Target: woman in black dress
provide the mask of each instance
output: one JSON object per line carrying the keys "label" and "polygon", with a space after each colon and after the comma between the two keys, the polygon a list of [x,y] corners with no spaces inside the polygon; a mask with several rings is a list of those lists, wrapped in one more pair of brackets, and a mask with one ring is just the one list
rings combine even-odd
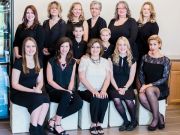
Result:
{"label": "woman in black dress", "polygon": [[30,127],[29,132],[30,130],[30,135],[47,135],[44,131],[42,126],[44,122],[49,106],[49,101],[48,96],[42,93],[43,79],[43,72],[42,65],[39,60],[38,57],[37,46],[36,42],[33,38],[29,37],[26,37],[24,41],[22,47],[22,58],[16,59],[12,70],[12,89],[10,95],[11,102],[12,102],[18,105],[23,106],[27,108],[29,113],[30,113],[30,118],[31,122],[30,123]]}
{"label": "woman in black dress", "polygon": [[157,126],[160,130],[161,129],[165,128],[164,116],[159,112],[158,100],[166,99],[168,97],[169,93],[168,82],[168,78],[170,70],[170,61],[167,57],[162,54],[160,50],[162,45],[162,41],[158,35],[153,35],[149,37],[148,42],[149,46],[149,50],[148,54],[144,55],[141,62],[139,74],[140,84],[141,82],[141,87],[139,91],[139,99],[141,104],[148,110],[152,113],[153,118],[151,123],[148,127],[148,130],[152,131],[156,130]]}
{"label": "woman in black dress", "polygon": [[13,42],[14,52],[15,58],[17,59],[21,57],[22,57],[22,46],[23,40],[27,37],[33,37],[37,43],[38,47],[38,53],[40,58],[42,59],[43,57],[43,49],[45,37],[44,35],[44,31],[42,27],[39,22],[38,17],[37,11],[35,7],[32,5],[28,5],[25,9],[24,14],[22,20],[23,20],[22,24],[19,25],[16,31],[15,35],[14,44]]}
{"label": "woman in black dress", "polygon": [[46,54],[46,59],[47,59],[54,56],[56,51],[55,48],[56,48],[56,44],[59,38],[64,37],[66,33],[66,25],[65,21],[61,18],[61,14],[62,10],[61,5],[56,1],[52,1],[48,6],[48,17],[49,19],[44,21],[43,25],[45,32],[45,43],[43,51],[45,56]]}
{"label": "woman in black dress", "polygon": [[[156,19],[156,15],[153,4],[152,3],[148,1],[149,2],[146,2],[142,5],[140,13],[140,17],[137,23],[138,27],[138,33],[136,41],[136,43],[138,47],[139,57],[138,61],[139,61],[141,60],[142,56],[148,53],[149,49],[149,47],[147,41],[150,36],[156,34],[158,34],[159,30],[158,23],[157,25]],[[137,62],[139,63],[141,62]]]}
{"label": "woman in black dress", "polygon": [[48,126],[48,130],[59,135],[66,135],[65,130],[62,128],[61,123],[61,119],[66,117],[78,111],[82,106],[82,101],[81,99],[76,92],[77,91],[73,91],[74,87],[75,72],[76,66],[76,62],[74,58],[73,60],[72,49],[72,43],[70,39],[66,37],[64,37],[57,41],[57,51],[56,56],[51,58],[48,63],[47,68],[47,73],[48,79],[47,77],[48,84],[46,88],[48,93],[50,97],[50,102],[55,102],[59,104],[56,113],[56,115],[49,120]]}
{"label": "woman in black dress", "polygon": [[[136,63],[132,56],[131,51],[130,45],[127,38],[123,37],[120,37],[117,41],[115,50],[110,61],[112,69],[111,74],[111,82],[113,87],[110,87],[109,92],[109,96],[113,101],[116,108],[119,113],[124,121],[123,125],[119,127],[119,131],[123,131],[125,130],[130,131],[134,129],[137,125],[136,116],[136,109],[135,105],[133,101],[135,98],[134,91],[132,85],[134,78],[136,70]],[[122,103],[122,101],[124,101],[128,109],[129,113],[131,117],[131,121],[132,122],[128,121],[125,109]]]}
{"label": "woman in black dress", "polygon": [[136,19],[131,18],[131,14],[127,3],[124,1],[120,1],[116,4],[115,15],[114,19],[111,20],[109,26],[107,27],[111,30],[111,34],[110,43],[114,45],[115,46],[117,39],[122,36],[126,37],[129,41],[133,55],[133,56],[136,60],[138,57],[138,52],[137,47],[135,43],[136,37],[137,37],[138,29],[137,24],[135,20]]}
{"label": "woman in black dress", "polygon": [[71,6],[68,14],[67,29],[66,36],[70,38],[72,40],[74,39],[73,30],[74,25],[77,24],[82,25],[84,30],[83,39],[84,41],[88,41],[88,25],[86,20],[85,19],[83,10],[82,6],[80,2],[74,2]]}
{"label": "woman in black dress", "polygon": [[93,38],[100,38],[100,31],[102,28],[106,28],[107,26],[106,22],[102,17],[101,19],[100,14],[102,7],[102,6],[101,2],[95,0],[91,2],[90,7],[90,11],[92,16],[93,17],[87,20],[87,21],[89,28],[89,40]]}

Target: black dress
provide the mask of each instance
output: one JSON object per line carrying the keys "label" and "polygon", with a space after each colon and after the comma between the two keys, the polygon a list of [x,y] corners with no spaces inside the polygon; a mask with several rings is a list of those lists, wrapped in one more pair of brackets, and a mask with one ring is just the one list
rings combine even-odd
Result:
{"label": "black dress", "polygon": [[75,38],[73,34],[73,28],[76,24],[84,26],[83,25],[84,21],[75,22],[71,22],[69,19],[67,22],[67,27],[66,36],[68,37],[72,40]]}
{"label": "black dress", "polygon": [[148,53],[149,49],[149,47],[147,41],[150,36],[156,34],[158,34],[159,30],[158,24],[156,22],[152,23],[153,22],[148,22],[144,24],[138,23],[137,21],[138,29],[138,33],[136,41],[136,43],[138,47],[139,56],[139,60],[141,60],[142,56]]}
{"label": "black dress", "polygon": [[26,37],[30,37],[34,38],[37,43],[38,48],[38,52],[39,56],[41,59],[42,61],[43,55],[43,51],[45,39],[44,30],[42,26],[38,24],[39,25],[34,26],[34,28],[26,28],[25,29],[24,24],[20,24],[17,29],[15,35],[14,44],[13,42],[13,47],[18,47],[19,49],[19,54],[22,55],[22,44],[24,40]]}
{"label": "black dress", "polygon": [[[61,116],[64,118],[76,112],[81,108],[83,103],[80,97],[77,93],[75,90],[71,95],[69,92],[61,90],[58,90],[52,87],[51,85],[47,84],[46,87],[46,89],[49,95],[51,103],[52,102],[54,102],[59,103],[56,114],[59,116]],[[50,64],[52,68],[53,76],[53,82],[54,80],[57,84],[66,89],[68,89],[69,83],[70,83],[73,70],[73,67],[75,63],[75,60],[73,59],[68,63],[64,69],[62,69],[62,68],[55,58],[56,57],[52,57],[49,61]]]}
{"label": "black dress", "polygon": [[158,87],[160,91],[160,95],[159,100],[164,99],[166,99],[168,96],[169,95],[168,80],[170,69],[170,60],[166,57],[165,56],[158,58],[154,58],[147,54],[143,56],[142,59],[140,67],[139,75],[139,79],[142,85],[144,84],[148,84],[150,83],[154,86]]}
{"label": "black dress", "polygon": [[108,48],[104,47],[104,52],[102,56],[104,58],[109,59],[107,58],[111,57],[112,53],[113,55],[114,49],[114,47],[111,43]]}
{"label": "black dress", "polygon": [[44,47],[47,48],[48,48],[48,50],[50,53],[51,57],[55,55],[56,51],[56,44],[57,42],[60,38],[65,36],[66,32],[66,24],[64,20],[62,19],[60,19],[51,29],[49,26],[49,22],[50,20],[49,19],[45,21],[44,20],[43,27],[45,31],[45,43]]}
{"label": "black dress", "polygon": [[[119,65],[117,65],[113,63],[113,75],[116,83],[118,87],[119,88],[123,88],[126,84],[129,79],[130,69],[130,68],[127,61],[127,56],[123,58],[121,57],[120,56]],[[123,100],[131,100],[135,99],[135,96],[134,91],[132,86],[129,87],[127,91],[126,91],[124,95],[120,95],[117,90],[116,91],[112,85],[111,85],[108,91],[108,92],[110,99],[117,98],[121,98]],[[135,62],[134,58],[132,61],[132,64],[136,63]]]}
{"label": "black dress", "polygon": [[[20,91],[15,89],[11,89],[10,94],[10,98],[12,102],[18,105],[23,106],[27,108],[30,114],[31,114],[33,110],[34,110],[38,107],[44,103],[49,103],[49,99],[47,95],[48,94],[42,93],[44,94],[39,93],[27,92]],[[21,71],[19,79],[19,84],[23,85],[25,87],[31,88],[31,89],[36,86],[37,82],[37,78],[39,74],[35,72],[35,69],[29,69],[29,73],[28,74],[24,74],[23,72],[22,65],[22,58],[18,59],[16,59],[14,64],[13,67],[13,68],[18,70]]]}
{"label": "black dress", "polygon": [[92,18],[88,19],[87,21],[89,28],[89,40],[93,38],[100,38],[100,31],[102,28],[106,28],[107,26],[106,22],[103,18],[99,17],[98,18],[94,26],[92,28],[91,21]]}
{"label": "black dress", "polygon": [[114,19],[111,20],[109,25],[108,27],[111,31],[111,37],[109,41],[111,41],[109,42],[115,46],[116,44],[117,39],[122,36],[126,37],[129,40],[133,55],[133,56],[136,60],[138,57],[138,51],[135,41],[137,36],[138,30],[137,24],[135,20],[136,19],[130,18],[128,18],[126,22],[124,24],[117,26],[114,25],[114,24],[116,20]]}

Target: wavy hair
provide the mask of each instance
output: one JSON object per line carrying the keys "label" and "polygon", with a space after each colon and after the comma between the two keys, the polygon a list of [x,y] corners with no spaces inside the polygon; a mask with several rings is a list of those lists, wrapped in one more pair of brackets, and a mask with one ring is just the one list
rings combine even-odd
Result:
{"label": "wavy hair", "polygon": [[114,64],[119,65],[120,56],[119,58],[120,54],[119,49],[118,49],[120,45],[120,43],[118,42],[123,41],[127,47],[127,60],[129,67],[132,65],[132,60],[133,58],[131,48],[129,42],[127,38],[122,36],[123,37],[119,37],[116,43],[115,49],[113,55],[112,56],[112,60]]}
{"label": "wavy hair", "polygon": [[22,46],[22,64],[23,72],[24,74],[28,74],[29,72],[29,68],[27,66],[26,54],[25,49],[27,41],[32,41],[36,47],[36,51],[33,57],[33,58],[35,65],[35,72],[38,73],[40,72],[40,65],[38,55],[38,49],[37,44],[34,38],[30,37],[28,37],[24,39]]}
{"label": "wavy hair", "polygon": [[49,3],[47,10],[48,14],[48,18],[52,18],[51,14],[50,13],[51,7],[53,4],[56,5],[58,12],[58,17],[62,18],[61,17],[62,7],[60,3],[56,1],[53,1]]}
{"label": "wavy hair", "polygon": [[81,9],[81,15],[79,17],[79,21],[84,21],[85,19],[83,10],[82,5],[80,2],[74,2],[71,6],[69,10],[68,17],[67,15],[69,21],[70,20],[72,23],[73,21],[73,16],[74,16],[72,12],[73,8],[74,10],[75,5],[80,5]]}
{"label": "wavy hair", "polygon": [[150,9],[150,15],[149,22],[153,22],[152,23],[156,22],[156,14],[153,4],[149,1],[145,2],[144,2],[141,8],[140,12],[140,16],[138,21],[139,23],[143,23],[144,18],[143,15],[143,9],[145,5],[149,5]]}

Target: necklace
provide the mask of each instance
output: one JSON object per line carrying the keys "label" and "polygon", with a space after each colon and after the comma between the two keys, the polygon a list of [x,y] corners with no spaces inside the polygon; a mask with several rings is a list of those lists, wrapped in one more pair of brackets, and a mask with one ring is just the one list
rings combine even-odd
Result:
{"label": "necklace", "polygon": [[93,63],[95,64],[99,64],[100,62],[100,58],[96,60],[95,60],[91,58],[90,58]]}

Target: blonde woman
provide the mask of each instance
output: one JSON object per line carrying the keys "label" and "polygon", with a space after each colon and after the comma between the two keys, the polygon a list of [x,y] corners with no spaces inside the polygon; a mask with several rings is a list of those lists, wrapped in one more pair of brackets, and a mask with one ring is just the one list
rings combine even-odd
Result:
{"label": "blonde woman", "polygon": [[70,38],[70,39],[74,39],[73,30],[73,28],[75,24],[79,24],[83,26],[84,31],[83,38],[84,41],[88,41],[88,25],[86,20],[85,19],[83,10],[82,5],[80,2],[74,2],[71,6],[67,17],[68,17],[67,25],[67,29],[66,36]]}
{"label": "blonde woman", "polygon": [[150,36],[154,34],[158,34],[159,30],[159,27],[156,21],[156,13],[154,7],[152,3],[148,1],[149,2],[144,2],[141,8],[140,15],[138,22],[137,21],[138,27],[138,35],[136,41],[138,48],[139,56],[139,60],[141,59],[143,55],[147,54],[149,50],[149,47],[147,41]]}
{"label": "blonde woman", "polygon": [[[136,110],[135,105],[133,101],[135,98],[134,92],[132,87],[132,83],[133,83],[136,70],[136,63],[132,56],[131,51],[130,45],[127,38],[123,37],[121,37],[117,39],[115,50],[113,54],[111,59],[109,59],[111,64],[111,78],[112,88],[111,86],[108,93],[110,98],[111,99],[112,99],[117,110],[121,116],[124,121],[123,125],[119,127],[119,131],[125,131],[123,130],[131,131],[137,126],[136,115]],[[124,108],[124,104],[123,106],[122,101],[124,101],[128,109],[129,113],[131,117],[131,121],[132,122],[128,121],[125,109]]]}

